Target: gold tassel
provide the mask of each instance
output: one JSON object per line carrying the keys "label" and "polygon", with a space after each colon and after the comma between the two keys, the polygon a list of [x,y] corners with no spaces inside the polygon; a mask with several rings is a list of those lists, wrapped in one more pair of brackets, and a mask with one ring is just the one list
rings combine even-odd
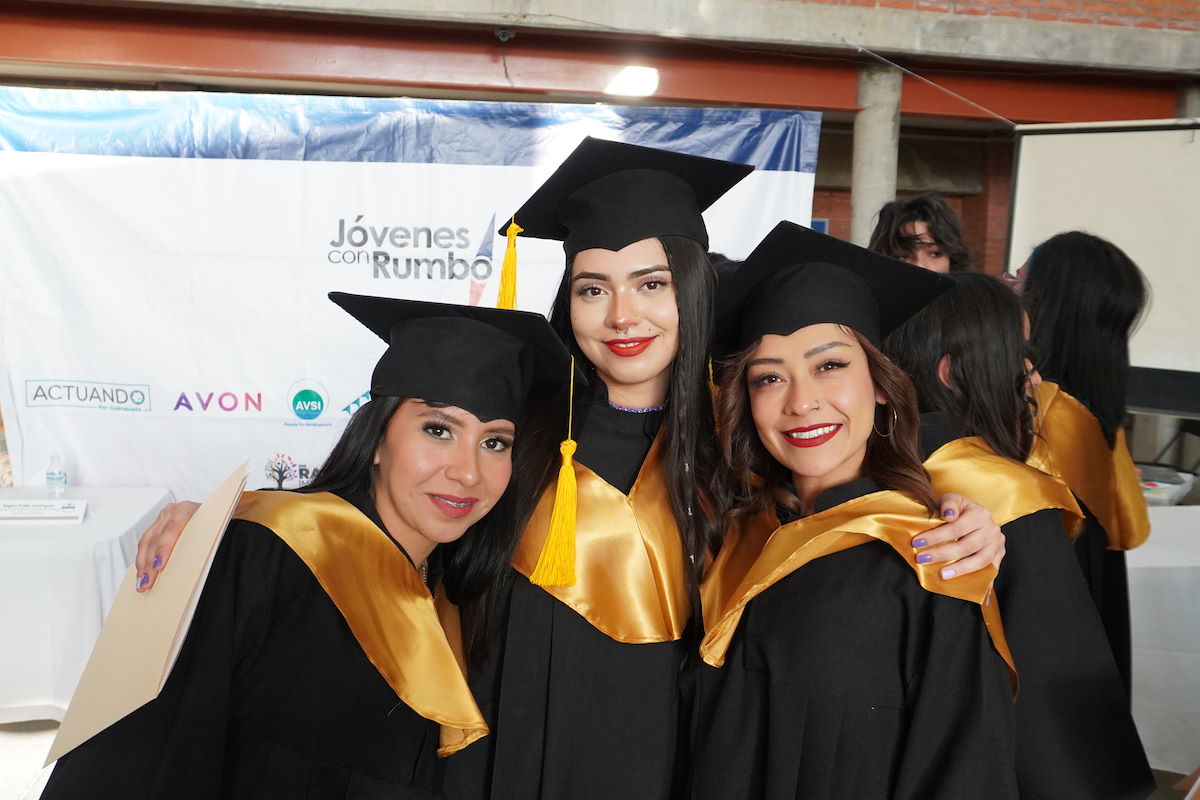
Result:
{"label": "gold tassel", "polygon": [[578,445],[572,438],[574,371],[574,360],[572,356],[569,397],[568,436],[559,446],[562,458],[546,540],[530,578],[533,584],[541,586],[573,586],[576,581],[575,568],[576,546],[575,536],[577,501],[577,487],[572,458]]}
{"label": "gold tassel", "polygon": [[516,237],[524,230],[514,222],[515,216],[510,222],[506,233],[507,241],[505,253],[503,259],[496,308],[510,310],[516,308],[516,278],[517,256]]}

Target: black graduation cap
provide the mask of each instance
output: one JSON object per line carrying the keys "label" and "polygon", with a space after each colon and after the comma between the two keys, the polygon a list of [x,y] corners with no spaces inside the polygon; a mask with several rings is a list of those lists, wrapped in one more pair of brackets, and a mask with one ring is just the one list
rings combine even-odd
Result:
{"label": "black graduation cap", "polygon": [[[708,249],[708,236],[701,213],[753,170],[754,166],[625,143],[586,137],[558,168],[512,217],[527,237],[562,240],[568,257],[588,248],[619,250],[634,242],[663,235],[682,235],[693,239]],[[501,234],[507,233],[510,222],[500,229]]]}
{"label": "black graduation cap", "polygon": [[788,335],[806,326],[822,323],[836,323],[850,327],[878,346],[884,337],[953,284],[950,278],[816,232],[791,222],[781,221],[760,243],[736,271],[721,283],[717,298],[717,344],[725,352],[739,351],[764,334]]}
{"label": "black graduation cap", "polygon": [[399,396],[441,402],[463,408],[485,422],[495,419],[517,420],[535,384],[564,381],[571,372],[571,358],[564,344],[543,316],[537,313],[331,292],[328,297],[389,344],[372,373],[371,396]]}

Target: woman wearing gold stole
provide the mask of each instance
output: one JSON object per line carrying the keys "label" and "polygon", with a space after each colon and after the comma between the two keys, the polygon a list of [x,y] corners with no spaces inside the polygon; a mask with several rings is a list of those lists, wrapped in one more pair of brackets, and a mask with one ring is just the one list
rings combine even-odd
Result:
{"label": "woman wearing gold stole", "polygon": [[692,791],[696,799],[859,798],[1016,798],[1013,762],[1013,671],[990,586],[995,569],[952,581],[910,558],[911,538],[934,526],[934,492],[917,452],[918,418],[910,380],[878,350],[880,338],[950,285],[949,279],[781,222],[723,286],[718,303],[718,341],[732,351],[721,378],[718,421],[725,459],[736,488],[735,524],[703,587],[707,633],[700,649],[703,658]]}
{"label": "woman wearing gold stole", "polygon": [[[701,212],[752,170],[745,165],[588,137],[515,214],[507,235],[562,240],[568,264],[556,295],[551,323],[590,379],[588,393],[571,397],[565,390],[541,397],[521,434],[530,469],[520,471],[522,535],[487,659],[471,670],[471,687],[493,733],[448,760],[445,793],[451,799],[660,800],[678,796],[689,757],[681,730],[689,726],[691,679],[699,633],[697,586],[725,528],[707,360],[717,276],[707,260],[708,235]],[[984,508],[947,496],[948,523],[927,535],[933,561],[954,560],[964,574],[990,563],[1003,549],[1003,539]],[[152,583],[155,556],[170,551],[174,509],[143,537],[137,564]]]}
{"label": "woman wearing gold stole", "polygon": [[1030,390],[1038,378],[1026,356],[1028,327],[1019,299],[997,279],[981,274],[954,275],[955,285],[886,338],[883,350],[912,377],[922,409],[921,448],[935,490],[965,492],[987,504],[1005,531],[1007,555],[995,585],[1007,637],[1021,681],[1016,706],[1016,766],[1021,797],[1052,797],[1058,800],[1112,800],[1147,797],[1155,786],[1103,627],[1070,544],[1083,517],[1070,491],[1062,482],[1025,464],[1034,441]]}
{"label": "woman wearing gold stole", "polygon": [[489,732],[463,674],[458,618],[453,605],[435,609],[433,593],[444,591],[464,612],[467,650],[480,647],[480,620],[515,546],[512,471],[516,426],[534,382],[568,378],[568,354],[540,314],[336,294],[332,299],[390,344],[371,376],[372,399],[355,413],[313,484],[298,492],[246,492],[222,540],[178,660],[159,696],[59,760],[43,798],[308,798],[426,800],[442,797],[443,760]]}
{"label": "woman wearing gold stole", "polygon": [[[708,355],[716,277],[706,258],[708,235],[700,213],[751,170],[743,165],[626,144],[586,139],[513,217],[525,236],[563,240],[567,263],[550,319],[590,378],[586,397],[557,397],[532,433],[552,453],[569,418],[578,448],[567,468],[577,484],[577,518],[574,536],[555,529],[554,510],[564,489],[559,457],[548,461],[530,483],[542,489],[517,551],[511,603],[494,657],[471,683],[495,734],[449,760],[447,794],[456,798],[655,800],[681,796],[686,766],[692,672],[700,624],[696,594],[700,574],[723,533],[720,488],[714,482],[719,465],[708,378]],[[941,533],[950,539],[978,524],[992,525],[985,511],[976,508],[977,517]],[[1001,537],[980,536],[989,550],[976,559],[986,565]],[[560,547],[563,537],[574,544],[574,558],[555,559]],[[982,545],[967,542],[953,545],[970,551]]]}
{"label": "woman wearing gold stole", "polygon": [[1038,433],[1028,463],[1063,479],[1079,499],[1088,515],[1083,531],[1076,541],[1076,553],[1102,619],[1127,691],[1131,688],[1131,647],[1129,601],[1124,552],[1143,543],[1149,534],[1149,519],[1138,476],[1124,438],[1126,390],[1129,367],[1128,341],[1149,300],[1149,285],[1136,264],[1118,246],[1091,234],[1074,231],[1056,235],[1037,247],[1018,272],[1013,287],[1021,294],[1031,319],[1031,341],[1044,382],[1037,388]]}

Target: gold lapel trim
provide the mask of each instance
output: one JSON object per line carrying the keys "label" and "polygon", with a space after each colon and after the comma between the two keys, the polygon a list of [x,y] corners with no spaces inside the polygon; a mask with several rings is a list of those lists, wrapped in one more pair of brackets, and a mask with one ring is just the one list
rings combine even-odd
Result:
{"label": "gold lapel trim", "polygon": [[[915,571],[920,585],[928,591],[978,604],[995,648],[1007,664],[1016,691],[1016,670],[1005,636],[992,586],[996,571],[995,566],[951,580],[943,580],[939,574],[940,565],[917,565],[912,558],[911,537],[936,525],[921,504],[895,491],[882,491],[858,497],[827,510],[780,527],[772,510],[766,510],[732,531],[705,584],[715,581],[726,587],[738,583],[721,605],[701,645],[701,656],[710,666],[721,667],[748,602],[804,565],[823,556],[876,540],[887,542]],[[741,580],[731,574],[712,576],[714,572],[737,569],[749,565]],[[773,531],[762,545],[763,530]],[[725,549],[745,551],[726,554]],[[710,598],[716,601],[715,592],[709,591]]]}
{"label": "gold lapel trim", "polygon": [[1027,461],[1033,467],[1063,480],[1095,517],[1105,532],[1110,550],[1129,550],[1145,542],[1150,532],[1148,512],[1135,467],[1127,447],[1123,430],[1117,430],[1113,448],[1109,448],[1097,419],[1083,404],[1052,382],[1043,382],[1034,390],[1038,405],[1037,435]]}
{"label": "gold lapel trim", "polygon": [[924,462],[936,494],[959,493],[987,507],[996,523],[1002,526],[1014,520],[1045,509],[1060,509],[1064,527],[1071,539],[1079,533],[1084,515],[1069,488],[1059,479],[1029,466],[998,455],[980,437],[966,437],[946,442]]}
{"label": "gold lapel trim", "polygon": [[273,531],[304,561],[347,622],[364,653],[400,699],[421,716],[441,725],[439,756],[448,756],[487,734],[488,728],[469,690],[463,669],[457,611],[447,603],[440,613],[415,568],[388,535],[351,504],[330,493],[245,492],[233,518],[255,522]]}
{"label": "gold lapel trim", "polygon": [[[682,543],[668,499],[661,462],[662,432],[655,439],[628,497],[579,462],[573,463],[579,493],[576,526],[576,583],[572,586],[546,586],[541,588],[583,616],[593,626],[614,640],[631,644],[673,641],[681,637],[690,613]],[[546,539],[556,486],[554,482],[545,490],[524,532],[513,559],[513,566],[526,577],[531,575]]]}

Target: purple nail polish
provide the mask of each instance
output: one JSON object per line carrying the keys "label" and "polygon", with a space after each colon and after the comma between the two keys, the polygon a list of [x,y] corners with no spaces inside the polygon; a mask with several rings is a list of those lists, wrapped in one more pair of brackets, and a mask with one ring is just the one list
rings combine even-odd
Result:
{"label": "purple nail polish", "polygon": [[157,569],[161,568],[163,561],[161,554],[156,554],[153,560],[152,564],[152,568]]}
{"label": "purple nail polish", "polygon": [[957,574],[956,570],[952,568],[943,568],[940,573],[941,578],[946,579],[954,578]]}
{"label": "purple nail polish", "polygon": [[136,582],[135,588],[140,589],[144,588],[149,582],[149,578],[148,574],[144,573],[139,576]]}
{"label": "purple nail polish", "polygon": [[925,547],[928,543],[924,537],[920,537],[912,541],[912,546],[916,548],[920,548]]}
{"label": "purple nail polish", "polygon": [[917,564],[925,564],[930,563],[934,558],[929,554],[922,553],[917,555],[916,560]]}
{"label": "purple nail polish", "polygon": [[948,508],[943,511],[943,518],[948,519],[953,519],[956,515],[956,511],[952,508]]}

